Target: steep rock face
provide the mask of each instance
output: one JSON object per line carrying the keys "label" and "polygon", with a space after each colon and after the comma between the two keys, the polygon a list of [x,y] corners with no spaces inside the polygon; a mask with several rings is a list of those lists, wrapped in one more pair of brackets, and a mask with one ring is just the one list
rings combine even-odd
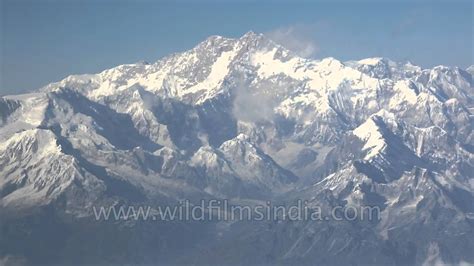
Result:
{"label": "steep rock face", "polygon": [[201,169],[204,175],[208,177],[209,191],[217,191],[224,190],[228,193],[218,193],[221,195],[230,195],[240,198],[268,198],[273,193],[281,193],[285,191],[289,191],[298,178],[291,172],[282,168],[260,149],[248,141],[248,136],[241,134],[235,138],[225,142],[217,149],[212,148],[208,146],[200,148],[191,159],[191,164]]}
{"label": "steep rock face", "polygon": [[226,159],[239,176],[243,179],[258,186],[272,190],[277,190],[284,191],[291,188],[291,184],[297,181],[297,177],[287,170],[283,169],[277,164],[266,154],[259,148],[249,142],[248,136],[241,134],[235,138],[225,142],[221,145],[220,149]]}
{"label": "steep rock face", "polygon": [[[299,222],[275,221],[266,223],[238,222],[231,226],[215,223],[202,225],[178,223],[157,230],[135,222],[137,247],[125,255],[127,262],[156,262],[156,256],[173,252],[165,245],[158,245],[158,252],[146,245],[146,236],[169,231],[160,241],[179,245],[172,232],[182,232],[194,227],[202,229],[203,239],[212,239],[199,250],[191,248],[199,242],[186,237],[190,261],[215,262],[208,251],[221,250],[228,256],[214,259],[223,263],[243,263],[242,254],[256,263],[293,263],[419,264],[432,261],[451,263],[472,262],[473,211],[474,157],[472,67],[465,71],[455,67],[438,66],[431,69],[423,69],[410,63],[398,63],[385,58],[374,58],[345,62],[332,58],[313,60],[302,58],[260,34],[250,32],[238,39],[211,36],[193,49],[166,57],[152,64],[142,63],[123,65],[96,74],[74,75],[45,87],[34,93],[0,98],[0,209],[14,226],[17,209],[26,217],[36,217],[48,225],[51,212],[58,216],[58,225],[84,230],[85,236],[92,233],[75,218],[92,219],[91,206],[155,204],[162,205],[179,203],[185,199],[231,199],[238,202],[272,200],[289,204],[300,199],[328,210],[336,206],[375,206],[381,209],[381,219],[377,221],[303,221]],[[18,254],[29,259],[46,258],[45,263],[62,261],[50,255]],[[5,241],[0,243],[0,257],[17,251]],[[114,227],[105,237],[130,235]],[[103,263],[99,255],[89,251],[89,263]],[[22,220],[28,230],[36,232],[42,229]],[[171,256],[162,263],[181,263]],[[69,248],[82,241],[74,237]],[[119,229],[130,224],[117,222]],[[65,243],[64,254],[72,252]],[[87,220],[86,224],[96,225],[97,221]]]}
{"label": "steep rock face", "polygon": [[98,199],[105,190],[105,186],[103,182],[95,177],[91,173],[84,171],[74,157],[64,154],[55,136],[51,131],[42,129],[30,129],[15,134],[0,146],[1,186],[1,193],[2,197],[0,202],[3,215],[21,216],[32,208],[46,205],[64,195],[67,207],[73,212],[76,208],[84,210]]}
{"label": "steep rock face", "polygon": [[7,118],[17,109],[21,106],[20,105],[17,101],[5,99],[6,98],[0,98],[0,112],[1,118],[0,122],[1,122],[0,126],[6,123],[7,122]]}

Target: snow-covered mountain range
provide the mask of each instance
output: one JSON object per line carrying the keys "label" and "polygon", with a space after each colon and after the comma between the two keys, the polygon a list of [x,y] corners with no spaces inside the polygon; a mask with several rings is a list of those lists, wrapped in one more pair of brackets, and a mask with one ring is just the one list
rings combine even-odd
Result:
{"label": "snow-covered mountain range", "polygon": [[[211,36],[191,50],[171,55],[152,64],[144,63],[121,65],[97,74],[73,75],[31,93],[0,97],[0,209],[3,235],[0,239],[0,257],[31,263],[88,263],[111,264],[121,263],[270,264],[310,264],[401,265],[474,262],[474,95],[472,66],[466,70],[455,67],[438,66],[428,69],[383,58],[374,58],[345,62],[332,58],[317,60],[302,58],[260,34],[250,32],[238,39]],[[105,224],[92,220],[92,206],[123,204],[171,204],[186,199],[216,199],[231,199],[237,202],[274,200],[286,205],[298,199],[322,206],[348,205],[381,207],[381,220],[374,222],[330,221],[205,223],[137,224],[131,227],[124,222]]]}

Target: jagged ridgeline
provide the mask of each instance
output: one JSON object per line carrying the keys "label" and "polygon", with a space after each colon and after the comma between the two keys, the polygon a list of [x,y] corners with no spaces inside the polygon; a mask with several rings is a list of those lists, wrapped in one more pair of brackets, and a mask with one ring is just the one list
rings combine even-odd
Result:
{"label": "jagged ridgeline", "polygon": [[[71,76],[29,94],[0,97],[0,213],[1,217],[0,260],[31,264],[177,264],[190,263],[205,264],[412,265],[440,263],[474,263],[473,221],[474,205],[474,144],[473,125],[474,95],[471,69],[441,66],[425,70],[408,62],[395,62],[381,57],[345,62],[332,58],[318,60],[302,58],[260,34],[249,32],[237,40],[214,35],[187,52],[170,55],[152,64],[142,63],[122,65],[96,74]],[[286,205],[302,199],[313,206],[377,206],[382,212],[377,221],[240,221],[234,222],[200,221],[96,221],[92,206],[162,206],[176,204],[185,199],[191,200],[231,199],[234,204],[272,202]]]}

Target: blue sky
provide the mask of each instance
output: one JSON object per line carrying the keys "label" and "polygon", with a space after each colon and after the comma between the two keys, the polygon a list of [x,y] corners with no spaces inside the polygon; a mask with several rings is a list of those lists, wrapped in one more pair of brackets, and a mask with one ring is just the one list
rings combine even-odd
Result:
{"label": "blue sky", "polygon": [[243,1],[205,2],[189,1],[171,2],[98,0],[94,1],[64,0],[33,1],[15,0],[0,0],[1,18],[0,36],[1,58],[0,95],[34,89],[61,79],[70,74],[93,73],[124,63],[131,63],[143,60],[153,62],[166,55],[191,48],[210,35],[221,35],[229,37],[238,37],[250,30],[268,34],[295,48],[304,50],[305,55],[317,58],[331,56],[341,60],[348,60],[379,56],[387,57],[396,60],[407,60],[424,67],[431,67],[435,65],[455,65],[465,68],[473,63],[473,1],[351,1],[295,2],[275,1],[271,2]]}

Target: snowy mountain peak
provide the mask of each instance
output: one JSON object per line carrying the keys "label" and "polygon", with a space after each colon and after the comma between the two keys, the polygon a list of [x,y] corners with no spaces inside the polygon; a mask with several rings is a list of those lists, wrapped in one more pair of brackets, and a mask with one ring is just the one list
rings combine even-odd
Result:
{"label": "snowy mountain peak", "polygon": [[368,65],[374,66],[378,64],[387,62],[391,62],[390,60],[380,57],[375,57],[373,58],[368,58],[357,61],[359,64]]}
{"label": "snowy mountain peak", "polygon": [[368,160],[375,156],[387,146],[382,133],[382,130],[377,122],[380,116],[374,115],[365,122],[359,126],[353,131],[354,135],[366,143],[363,145],[363,150],[367,152],[365,160]]}
{"label": "snowy mountain peak", "polygon": [[[423,75],[421,68],[407,63],[397,63],[385,58],[370,58],[357,61],[342,62],[331,57],[320,60],[313,60],[301,58],[279,45],[268,39],[262,34],[249,32],[238,39],[233,39],[220,36],[211,36],[191,50],[164,58],[153,64],[139,64],[123,65],[107,70],[95,75],[72,76],[54,85],[47,86],[51,88],[57,86],[70,87],[83,91],[93,100],[109,96],[120,92],[132,86],[139,86],[155,94],[177,99],[193,105],[199,105],[226,93],[231,93],[232,87],[241,87],[239,78],[257,74],[256,78],[266,80],[273,78],[286,78],[305,83],[305,87],[318,91],[319,96],[308,95],[308,91],[300,90],[305,93],[304,98],[315,98],[314,105],[319,105],[321,110],[328,110],[328,104],[321,93],[326,93],[348,82],[373,90],[385,79],[400,80],[412,80]],[[285,92],[290,97],[291,93]]]}
{"label": "snowy mountain peak", "polygon": [[53,155],[61,152],[61,146],[57,144],[56,138],[53,133],[47,130],[37,129],[30,129],[15,134],[10,138],[2,143],[0,143],[0,151],[5,152],[10,149],[27,154],[33,152],[39,152],[46,155]]}
{"label": "snowy mountain peak", "polygon": [[255,32],[251,30],[247,32],[244,35],[243,34],[241,38],[243,39],[250,38],[254,38],[258,36],[263,36],[263,34],[257,33],[255,33]]}
{"label": "snowy mountain peak", "polygon": [[264,34],[260,33],[256,33],[253,31],[249,31],[240,37],[239,40],[242,42],[247,42],[252,41],[261,40],[266,38]]}

